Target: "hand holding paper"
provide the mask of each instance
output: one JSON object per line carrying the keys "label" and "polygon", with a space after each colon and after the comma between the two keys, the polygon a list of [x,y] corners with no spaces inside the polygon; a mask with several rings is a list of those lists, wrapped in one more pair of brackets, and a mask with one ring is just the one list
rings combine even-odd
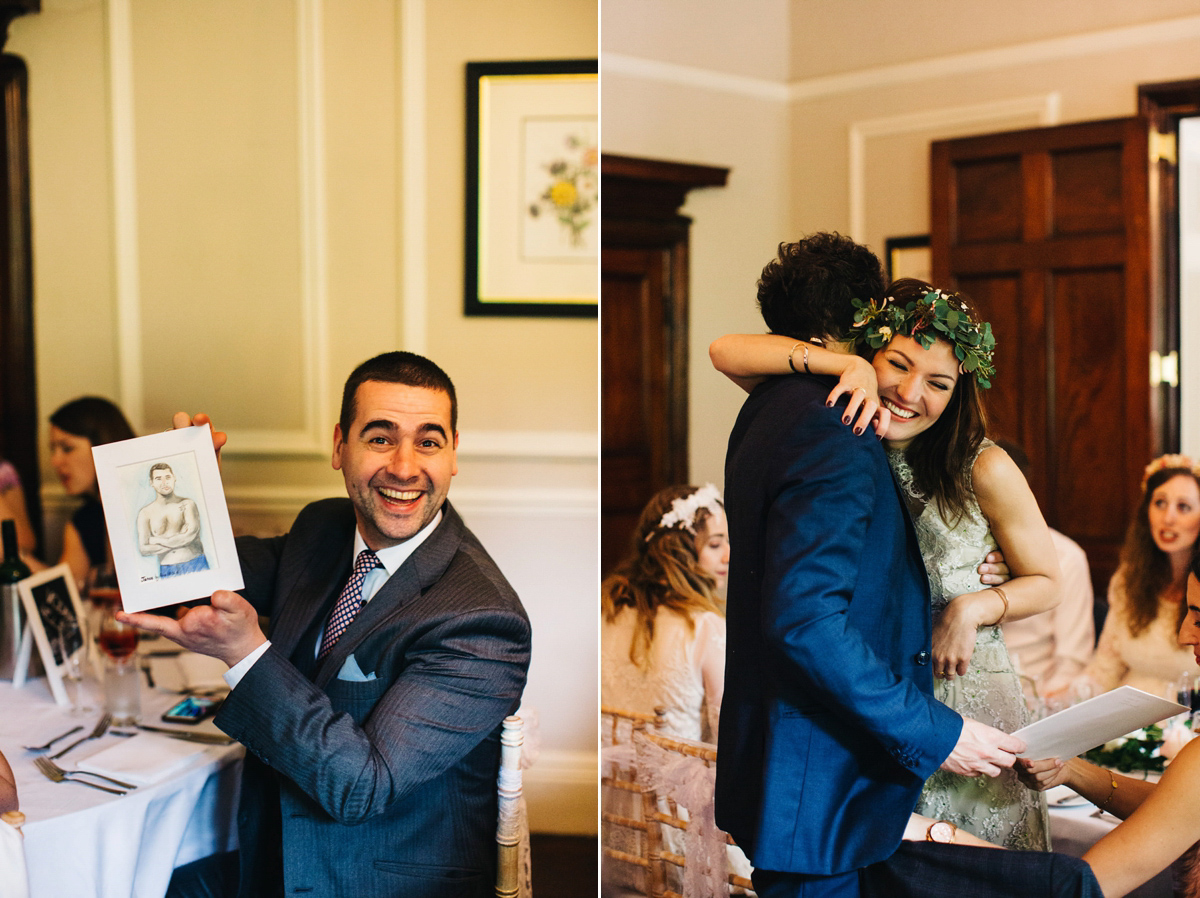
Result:
{"label": "hand holding paper", "polygon": [[1024,747],[1024,743],[1020,738],[1013,736],[969,718],[964,718],[962,731],[954,749],[940,768],[950,772],[966,776],[983,775],[998,776],[1002,769],[1012,767],[1016,756]]}
{"label": "hand holding paper", "polygon": [[243,597],[234,592],[219,590],[213,594],[210,604],[188,608],[176,621],[160,615],[137,613],[120,613],[119,618],[145,630],[159,634],[192,651],[218,658],[231,667],[264,643],[266,639],[259,626],[257,612]]}
{"label": "hand holding paper", "polygon": [[243,582],[214,448],[223,444],[224,435],[213,434],[204,415],[204,424],[93,447],[92,453],[124,609],[138,611],[204,598],[221,589],[241,589]]}

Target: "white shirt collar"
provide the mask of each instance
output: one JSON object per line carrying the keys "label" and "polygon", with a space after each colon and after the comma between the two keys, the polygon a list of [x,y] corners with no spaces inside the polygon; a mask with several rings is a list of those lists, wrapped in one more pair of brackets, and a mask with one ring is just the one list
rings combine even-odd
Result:
{"label": "white shirt collar", "polygon": [[[434,518],[412,537],[396,545],[379,550],[375,553],[387,572],[388,577],[392,576],[430,535],[436,528],[442,519],[443,513],[440,508]],[[356,559],[362,551],[368,548],[359,530],[356,528],[353,554],[352,559]]]}

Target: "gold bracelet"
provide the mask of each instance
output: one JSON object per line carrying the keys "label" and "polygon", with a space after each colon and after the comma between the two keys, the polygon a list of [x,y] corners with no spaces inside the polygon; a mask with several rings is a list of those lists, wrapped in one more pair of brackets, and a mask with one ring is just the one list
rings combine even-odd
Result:
{"label": "gold bracelet", "polygon": [[809,366],[809,346],[805,345],[802,362],[806,373],[812,374]]}
{"label": "gold bracelet", "polygon": [[1111,784],[1110,792],[1107,797],[1101,802],[1097,802],[1097,806],[1102,810],[1107,810],[1107,806],[1113,797],[1118,787],[1117,781],[1111,771],[1107,771],[1110,778]]}
{"label": "gold bracelet", "polygon": [[1002,600],[1004,606],[1001,616],[990,626],[998,626],[1003,623],[1008,613],[1009,607],[1009,602],[1003,590],[996,586],[988,587],[996,592]]}
{"label": "gold bracelet", "polygon": [[[803,341],[797,341],[789,352],[788,361],[789,366],[793,372],[799,374],[799,370],[794,366],[794,355],[795,349],[803,345]],[[804,364],[806,372],[808,370],[807,361],[807,347],[805,350]]]}

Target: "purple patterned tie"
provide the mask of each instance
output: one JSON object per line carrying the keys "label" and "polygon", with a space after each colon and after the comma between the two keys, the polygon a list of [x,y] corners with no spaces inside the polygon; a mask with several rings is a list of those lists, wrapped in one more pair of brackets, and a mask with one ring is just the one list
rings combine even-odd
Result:
{"label": "purple patterned tie", "polygon": [[340,637],[354,619],[363,605],[362,592],[363,583],[368,573],[381,565],[376,555],[371,549],[365,549],[358,555],[350,576],[333,609],[323,636],[317,660],[322,660],[330,653]]}

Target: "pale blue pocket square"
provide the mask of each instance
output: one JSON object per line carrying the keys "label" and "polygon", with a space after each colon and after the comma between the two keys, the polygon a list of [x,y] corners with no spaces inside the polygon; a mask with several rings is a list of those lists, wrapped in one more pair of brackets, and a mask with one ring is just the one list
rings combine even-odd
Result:
{"label": "pale blue pocket square", "polygon": [[363,673],[355,657],[352,653],[346,660],[337,675],[337,679],[345,681],[356,682],[364,682],[371,681],[376,679],[376,674],[372,672],[368,674]]}

